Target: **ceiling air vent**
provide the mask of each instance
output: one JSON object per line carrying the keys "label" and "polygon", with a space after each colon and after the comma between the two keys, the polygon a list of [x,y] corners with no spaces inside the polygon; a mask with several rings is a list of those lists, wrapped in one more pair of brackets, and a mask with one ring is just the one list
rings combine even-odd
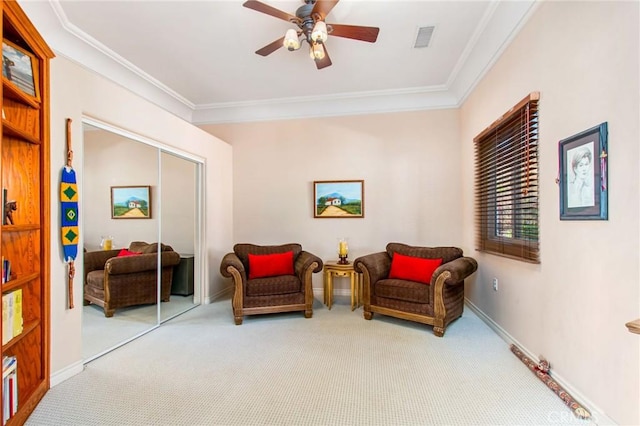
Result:
{"label": "ceiling air vent", "polygon": [[415,41],[414,48],[421,48],[428,47],[432,38],[435,27],[433,26],[427,26],[425,27],[419,27],[417,33],[416,39]]}

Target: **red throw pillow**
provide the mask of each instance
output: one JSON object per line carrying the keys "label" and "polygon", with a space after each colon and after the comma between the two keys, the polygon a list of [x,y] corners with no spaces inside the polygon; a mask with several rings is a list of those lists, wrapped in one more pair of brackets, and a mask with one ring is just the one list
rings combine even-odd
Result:
{"label": "red throw pillow", "polygon": [[121,249],[117,256],[118,257],[131,256],[140,254],[140,253],[129,251],[128,249],[124,248],[125,249]]}
{"label": "red throw pillow", "polygon": [[419,282],[426,284],[430,284],[431,279],[434,272],[442,263],[443,258],[432,259],[407,256],[396,253],[394,253],[392,259],[391,270],[390,268],[389,278],[407,280]]}
{"label": "red throw pillow", "polygon": [[260,278],[282,275],[294,275],[293,251],[288,251],[288,252],[263,255],[257,255],[249,254],[249,279]]}

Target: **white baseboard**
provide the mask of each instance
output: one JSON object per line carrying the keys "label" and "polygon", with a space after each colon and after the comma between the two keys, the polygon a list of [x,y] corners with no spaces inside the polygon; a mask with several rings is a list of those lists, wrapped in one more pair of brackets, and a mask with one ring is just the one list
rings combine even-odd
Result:
{"label": "white baseboard", "polygon": [[50,379],[50,387],[53,387],[76,375],[80,373],[84,370],[84,365],[82,360],[79,361],[51,374]]}
{"label": "white baseboard", "polygon": [[203,303],[204,304],[209,304],[222,297],[225,296],[233,291],[233,285],[223,288],[223,289],[212,295],[210,295],[204,298]]}
{"label": "white baseboard", "polygon": [[[607,426],[617,425],[618,424],[605,414],[594,404],[577,390],[573,386],[560,376],[553,372],[553,379],[591,413],[591,422],[596,425]],[[466,298],[464,303],[484,322],[509,345],[513,344],[519,348],[525,355],[538,364],[539,358],[519,342],[491,318],[487,315],[479,308]]]}

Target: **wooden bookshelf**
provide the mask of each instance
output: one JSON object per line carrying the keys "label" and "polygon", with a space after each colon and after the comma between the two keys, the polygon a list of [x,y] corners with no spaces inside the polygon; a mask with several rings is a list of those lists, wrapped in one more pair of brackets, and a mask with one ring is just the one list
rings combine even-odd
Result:
{"label": "wooden bookshelf", "polygon": [[[17,357],[18,406],[14,416],[3,420],[10,426],[23,424],[49,388],[50,296],[50,228],[49,103],[49,61],[54,55],[22,10],[16,1],[2,0],[3,69],[2,80],[2,141],[0,145],[0,173],[3,202],[16,200],[17,209],[13,213],[13,223],[6,223],[3,204],[3,223],[0,227],[0,252],[3,259],[11,260],[11,279],[2,284],[2,293],[6,294],[19,289],[22,293],[22,332],[2,345],[2,355]],[[31,67],[20,67],[15,58],[30,59]]]}

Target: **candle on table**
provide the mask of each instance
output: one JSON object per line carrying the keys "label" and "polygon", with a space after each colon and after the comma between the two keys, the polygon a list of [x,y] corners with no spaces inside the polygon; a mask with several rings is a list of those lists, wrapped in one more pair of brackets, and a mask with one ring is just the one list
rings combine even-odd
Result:
{"label": "candle on table", "polygon": [[339,255],[342,256],[346,255],[347,253],[347,242],[343,240],[339,242]]}

